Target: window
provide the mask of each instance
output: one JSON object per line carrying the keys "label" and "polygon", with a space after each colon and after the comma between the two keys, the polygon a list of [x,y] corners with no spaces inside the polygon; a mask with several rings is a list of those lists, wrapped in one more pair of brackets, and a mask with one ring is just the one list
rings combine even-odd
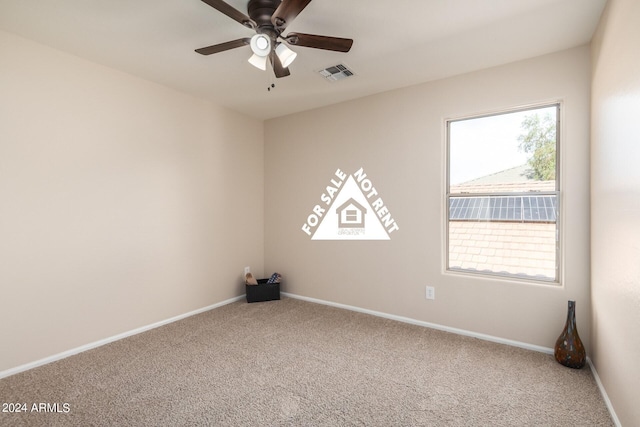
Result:
{"label": "window", "polygon": [[446,200],[447,218],[446,267],[448,271],[454,271],[558,283],[560,275],[559,211],[560,207],[558,156],[560,104],[555,104],[502,113],[447,121],[447,181]]}

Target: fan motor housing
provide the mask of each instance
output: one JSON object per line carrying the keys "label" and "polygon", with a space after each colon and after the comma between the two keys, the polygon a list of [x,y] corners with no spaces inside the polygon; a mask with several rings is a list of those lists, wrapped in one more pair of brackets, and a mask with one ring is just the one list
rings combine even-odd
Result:
{"label": "fan motor housing", "polygon": [[257,24],[258,28],[269,28],[275,30],[271,20],[272,15],[280,4],[282,0],[250,0],[248,4],[248,13],[250,18]]}

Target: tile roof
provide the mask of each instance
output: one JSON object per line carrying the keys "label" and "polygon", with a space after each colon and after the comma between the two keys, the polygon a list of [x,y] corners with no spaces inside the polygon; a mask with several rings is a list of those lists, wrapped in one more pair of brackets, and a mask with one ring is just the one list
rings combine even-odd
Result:
{"label": "tile roof", "polygon": [[468,183],[451,186],[451,194],[478,193],[488,193],[519,192],[553,191],[555,191],[555,181],[531,181],[527,182],[510,183],[508,182],[503,183],[487,184],[483,183],[473,184]]}
{"label": "tile roof", "polygon": [[450,189],[452,194],[467,193],[506,192],[550,191],[555,191],[555,181],[537,181],[532,178],[532,171],[527,164],[508,169],[459,184],[451,185]]}
{"label": "tile roof", "polygon": [[551,223],[467,221],[449,221],[449,268],[454,269],[474,270],[542,278],[546,280],[554,280],[556,276],[555,224]]}

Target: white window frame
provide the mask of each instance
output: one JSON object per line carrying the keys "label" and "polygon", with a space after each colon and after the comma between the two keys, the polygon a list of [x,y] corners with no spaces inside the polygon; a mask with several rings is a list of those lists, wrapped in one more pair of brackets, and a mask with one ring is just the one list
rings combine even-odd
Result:
{"label": "white window frame", "polygon": [[[444,269],[445,273],[483,278],[494,278],[512,281],[548,285],[561,285],[563,268],[562,237],[562,223],[563,201],[561,189],[562,175],[561,160],[562,134],[561,119],[563,108],[562,101],[550,102],[496,111],[490,113],[478,114],[446,119],[444,123],[444,130],[446,143],[445,156],[445,191],[444,206],[445,216],[444,220],[445,226],[444,243]],[[497,192],[461,194],[456,193],[452,195],[450,191],[451,141],[450,125],[454,122],[469,120],[552,107],[556,107],[556,161],[555,190],[535,192],[536,196],[552,195],[556,197],[555,241],[556,245],[555,262],[555,278],[551,280],[517,274],[472,270],[473,269],[450,268],[450,201],[451,197],[515,196],[531,196],[532,192]]]}

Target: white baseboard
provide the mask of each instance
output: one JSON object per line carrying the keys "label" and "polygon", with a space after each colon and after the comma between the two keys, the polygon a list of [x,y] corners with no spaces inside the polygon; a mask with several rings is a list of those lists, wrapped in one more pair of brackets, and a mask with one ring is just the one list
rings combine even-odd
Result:
{"label": "white baseboard", "polygon": [[52,362],[60,360],[85,351],[99,347],[112,342],[138,334],[143,332],[199,314],[204,312],[209,311],[245,298],[245,294],[221,302],[164,320],[129,331],[85,345],[60,353],[32,362],[0,372],[0,379],[41,366]]}
{"label": "white baseboard", "polygon": [[325,305],[348,310],[372,315],[409,324],[420,326],[484,340],[549,354],[553,354],[554,349],[531,344],[478,333],[461,329],[449,327],[433,323],[418,320],[406,317],[394,315],[358,307],[298,295],[284,292],[282,292],[282,295],[292,298]]}
{"label": "white baseboard", "polygon": [[607,408],[611,416],[612,420],[617,427],[622,427],[622,425],[616,414],[612,404],[600,379],[596,369],[589,357],[587,357],[587,362],[591,370],[604,401]]}

